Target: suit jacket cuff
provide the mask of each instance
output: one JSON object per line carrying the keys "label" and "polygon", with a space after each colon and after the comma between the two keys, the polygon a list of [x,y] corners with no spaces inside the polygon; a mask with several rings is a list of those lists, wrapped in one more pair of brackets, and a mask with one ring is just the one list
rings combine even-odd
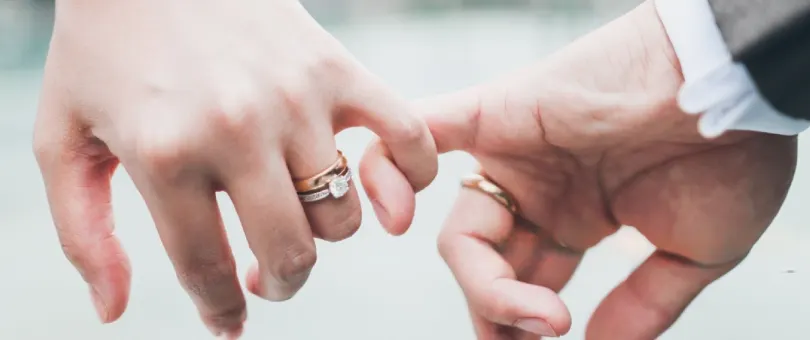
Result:
{"label": "suit jacket cuff", "polygon": [[795,135],[810,127],[810,121],[794,118],[779,112],[770,105],[757,88],[745,66],[734,61],[717,25],[708,0],[656,0],[656,7],[660,18],[672,44],[681,66],[685,82],[678,96],[678,104],[683,111],[689,114],[700,114],[698,128],[701,134],[708,138],[714,138],[730,130],[744,130],[786,135]]}

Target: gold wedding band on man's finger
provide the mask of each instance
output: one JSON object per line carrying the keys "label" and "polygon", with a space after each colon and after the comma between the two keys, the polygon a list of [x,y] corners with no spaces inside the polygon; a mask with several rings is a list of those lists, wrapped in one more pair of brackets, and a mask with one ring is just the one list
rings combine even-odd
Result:
{"label": "gold wedding band on man's finger", "polygon": [[508,192],[484,176],[479,174],[471,174],[463,177],[461,183],[462,183],[462,187],[475,190],[483,193],[489,196],[507,209],[511,213],[514,215],[518,215],[519,210],[516,202]]}
{"label": "gold wedding band on man's finger", "polygon": [[[490,197],[504,207],[515,217],[516,221],[522,221],[516,225],[530,228],[532,232],[537,233],[537,226],[524,218],[520,214],[520,210],[516,201],[511,194],[490,179],[483,175],[477,174],[470,174],[463,177],[461,181],[462,187],[478,191]],[[555,247],[568,251],[573,251],[566,243],[556,238],[549,235],[549,242],[553,243]]]}

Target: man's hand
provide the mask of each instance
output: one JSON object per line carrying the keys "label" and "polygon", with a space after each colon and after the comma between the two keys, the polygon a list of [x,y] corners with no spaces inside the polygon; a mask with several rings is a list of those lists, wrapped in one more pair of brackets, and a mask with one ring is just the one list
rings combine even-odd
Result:
{"label": "man's hand", "polygon": [[354,189],[344,199],[301,205],[291,179],[310,177],[333,163],[337,156],[333,134],[351,126],[368,126],[383,139],[379,150],[386,155],[366,165],[374,171],[363,178],[373,188],[386,185],[385,193],[370,192],[379,216],[390,233],[402,234],[410,224],[414,207],[414,193],[432,180],[437,166],[435,146],[423,121],[411,115],[407,103],[370,74],[331,36],[316,23],[296,0],[248,1],[86,1],[58,0],[55,29],[47,64],[34,144],[47,189],[51,209],[64,251],[88,283],[102,321],[116,321],[126,308],[130,281],[129,262],[113,232],[109,177],[121,162],[145,200],[181,282],[196,302],[203,319],[215,334],[238,336],[245,318],[245,304],[215,198],[216,190],[225,190],[233,201],[258,264],[248,276],[246,285],[254,293],[271,300],[287,300],[303,285],[317,259],[313,236],[336,242],[352,235],[361,223],[360,203]]}
{"label": "man's hand", "polygon": [[499,81],[420,103],[440,152],[459,150],[471,153],[480,163],[482,172],[515,196],[523,216],[517,222],[502,206],[477,191],[463,190],[439,240],[440,253],[453,271],[468,300],[479,339],[532,339],[539,335],[554,336],[568,332],[571,317],[556,293],[566,285],[585,251],[624,225],[634,226],[659,249],[604,300],[590,320],[587,339],[653,339],[668,328],[701,290],[736,266],[743,259],[777,214],[791,182],[796,160],[795,138],[753,133],[734,133],[715,140],[704,140],[697,132],[695,118],[679,111],[674,101],[682,79],[676,59],[651,2],[647,2],[623,17],[590,34],[541,63]]}

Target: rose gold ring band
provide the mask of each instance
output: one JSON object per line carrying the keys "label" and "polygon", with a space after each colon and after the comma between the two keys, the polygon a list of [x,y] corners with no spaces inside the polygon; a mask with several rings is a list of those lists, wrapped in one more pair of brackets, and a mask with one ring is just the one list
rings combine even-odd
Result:
{"label": "rose gold ring band", "polygon": [[347,161],[345,157],[341,151],[338,151],[338,156],[334,163],[316,175],[303,179],[295,179],[294,182],[295,189],[298,193],[302,193],[314,191],[322,189],[328,186],[331,181],[345,173],[348,168]]}

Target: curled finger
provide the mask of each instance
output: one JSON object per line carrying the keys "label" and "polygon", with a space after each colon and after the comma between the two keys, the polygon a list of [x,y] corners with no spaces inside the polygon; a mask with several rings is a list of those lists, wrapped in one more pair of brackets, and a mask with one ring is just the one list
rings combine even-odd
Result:
{"label": "curled finger", "polygon": [[454,274],[468,300],[471,310],[489,321],[500,325],[516,327],[535,334],[554,337],[566,333],[570,327],[570,314],[558,295],[551,289],[518,281],[515,271],[505,259],[493,247],[507,240],[512,230],[514,221],[512,216],[502,205],[480,192],[469,190],[462,190],[440,236],[439,249],[442,256]]}
{"label": "curled finger", "polygon": [[238,173],[230,173],[225,181],[226,190],[231,198],[241,222],[250,247],[258,261],[258,265],[249,272],[246,284],[249,290],[260,297],[273,301],[282,301],[292,298],[303,286],[316,262],[317,256],[313,235],[308,221],[298,197],[291,176],[281,155],[272,155],[265,158],[256,158],[243,165]]}
{"label": "curled finger", "polygon": [[186,174],[182,176],[171,176],[175,171],[169,168],[150,166],[149,161],[144,159],[141,166],[131,165],[129,169],[137,188],[142,194],[156,224],[162,242],[172,262],[179,280],[194,302],[206,326],[216,335],[233,337],[241,334],[243,324],[246,318],[246,303],[239,283],[234,260],[226,237],[215,194],[214,182],[205,176]]}
{"label": "curled finger", "polygon": [[360,170],[361,180],[374,206],[375,212],[383,225],[389,232],[396,235],[404,233],[412,222],[415,204],[414,194],[426,187],[437,176],[438,162],[435,144],[426,123],[415,115],[409,103],[384,85],[376,77],[363,70],[341,98],[341,111],[338,116],[336,126],[340,129],[352,126],[366,126],[380,138],[372,143],[361,162]]}
{"label": "curled finger", "polygon": [[314,127],[309,129],[309,133],[296,134],[288,148],[287,161],[290,172],[294,178],[295,189],[302,201],[303,207],[313,233],[322,239],[329,241],[339,241],[349,238],[361,227],[362,213],[358,194],[352,178],[353,174],[346,157],[336,149],[331,127],[325,123],[320,128]]}

